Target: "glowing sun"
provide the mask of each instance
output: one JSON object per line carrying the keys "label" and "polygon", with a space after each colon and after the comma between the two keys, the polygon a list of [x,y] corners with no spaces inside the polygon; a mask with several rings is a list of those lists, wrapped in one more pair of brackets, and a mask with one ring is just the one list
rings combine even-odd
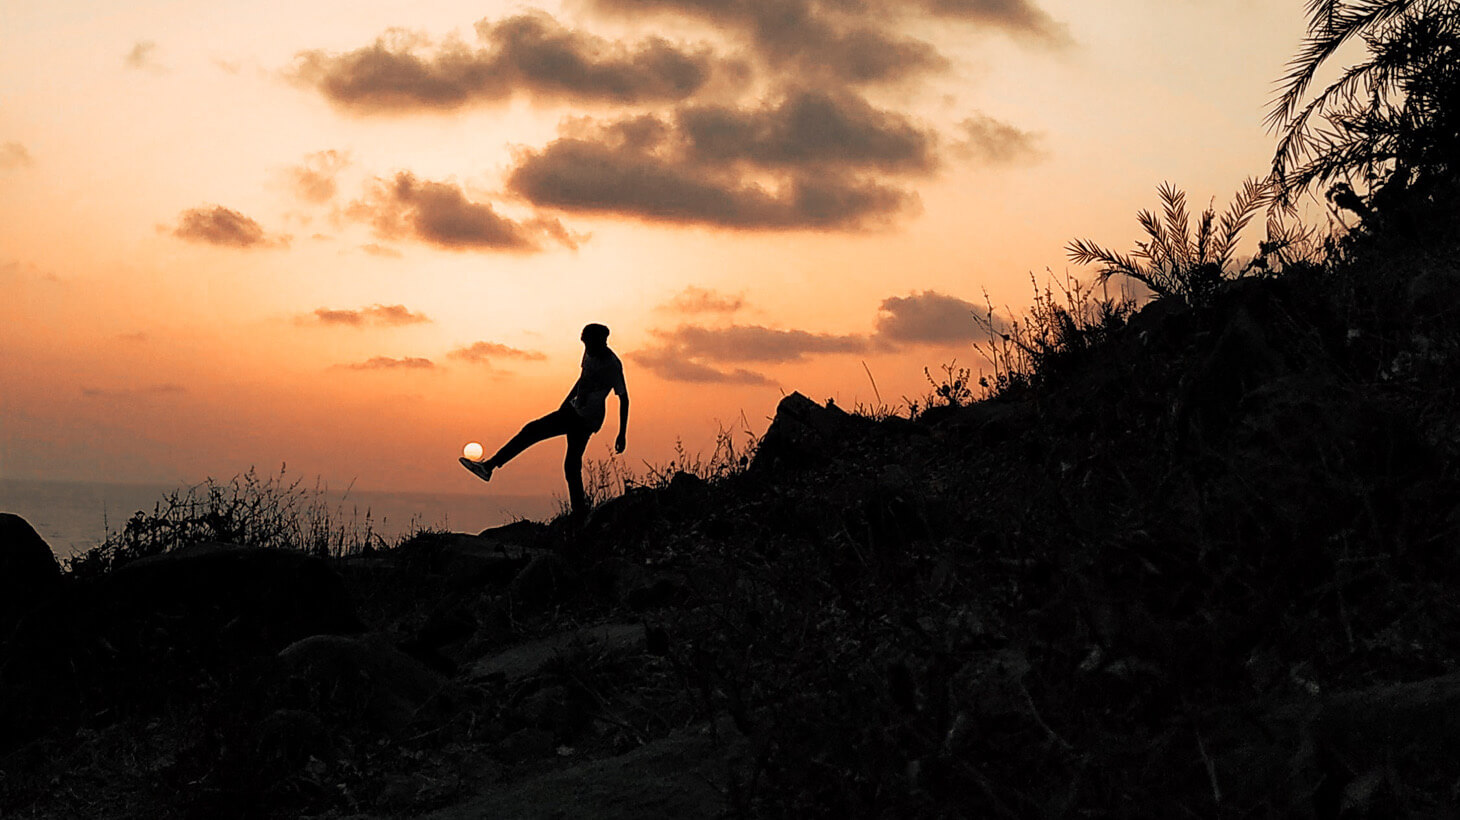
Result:
{"label": "glowing sun", "polygon": [[463,454],[465,458],[472,460],[480,460],[484,452],[481,444],[476,442],[470,442],[465,445],[463,449]]}

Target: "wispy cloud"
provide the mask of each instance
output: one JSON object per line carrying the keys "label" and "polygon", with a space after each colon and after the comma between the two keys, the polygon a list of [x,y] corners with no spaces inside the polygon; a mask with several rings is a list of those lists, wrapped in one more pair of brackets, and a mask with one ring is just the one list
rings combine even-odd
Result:
{"label": "wispy cloud", "polygon": [[181,385],[173,383],[162,383],[137,387],[102,388],[84,387],[80,391],[83,397],[92,399],[105,398],[128,398],[154,396],[179,395],[187,392],[187,388]]}
{"label": "wispy cloud", "polygon": [[124,58],[124,64],[129,68],[137,70],[144,70],[159,73],[165,71],[165,67],[156,59],[157,44],[150,40],[137,41]]}
{"label": "wispy cloud", "polygon": [[300,324],[312,324],[361,327],[369,325],[392,327],[432,322],[430,318],[424,314],[412,311],[400,304],[390,305],[377,304],[358,309],[343,309],[317,308],[311,314],[299,318]]}
{"label": "wispy cloud", "polygon": [[979,114],[959,122],[960,138],[951,145],[951,152],[959,158],[989,165],[1002,165],[1032,163],[1045,158],[1040,136],[984,115]]}
{"label": "wispy cloud", "polygon": [[333,150],[326,150],[308,154],[300,165],[290,167],[286,173],[296,196],[305,201],[316,204],[326,204],[335,197],[337,190],[336,178],[341,171],[350,164],[349,153]]}
{"label": "wispy cloud", "polygon": [[246,248],[287,246],[288,238],[269,236],[255,220],[239,212],[220,205],[213,205],[186,210],[180,214],[177,225],[172,232],[173,236],[189,241],[228,247]]}
{"label": "wispy cloud", "polygon": [[340,365],[343,369],[358,370],[428,370],[437,368],[436,364],[429,359],[421,357],[407,357],[397,358],[382,356],[377,356],[362,362]]}
{"label": "wispy cloud", "polygon": [[30,167],[34,165],[34,160],[25,146],[19,142],[7,141],[0,145],[0,170]]}
{"label": "wispy cloud", "polygon": [[726,295],[711,289],[689,286],[659,307],[659,309],[682,314],[723,313],[734,313],[745,307],[745,301],[742,294]]}
{"label": "wispy cloud", "polygon": [[456,348],[448,353],[448,357],[472,363],[488,364],[497,359],[509,359],[531,361],[546,360],[546,355],[538,351],[525,350],[494,342],[479,341],[466,346]]}
{"label": "wispy cloud", "polygon": [[361,250],[370,255],[382,258],[395,259],[403,258],[403,254],[399,250],[376,243],[365,243],[360,246]]}

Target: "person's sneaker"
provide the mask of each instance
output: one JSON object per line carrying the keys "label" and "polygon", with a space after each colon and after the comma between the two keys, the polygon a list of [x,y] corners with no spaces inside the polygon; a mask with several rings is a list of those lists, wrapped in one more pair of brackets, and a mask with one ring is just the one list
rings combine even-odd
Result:
{"label": "person's sneaker", "polygon": [[474,461],[460,456],[459,461],[466,469],[484,481],[490,481],[494,467],[486,461]]}

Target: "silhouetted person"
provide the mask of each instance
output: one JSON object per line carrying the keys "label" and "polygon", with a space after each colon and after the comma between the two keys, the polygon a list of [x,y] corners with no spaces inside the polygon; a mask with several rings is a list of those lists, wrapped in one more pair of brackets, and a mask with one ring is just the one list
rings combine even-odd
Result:
{"label": "silhouetted person", "polygon": [[606,397],[611,390],[618,395],[619,429],[614,450],[620,454],[625,450],[629,403],[621,361],[607,345],[609,330],[605,325],[593,323],[585,326],[580,337],[585,346],[580,376],[559,408],[551,413],[528,423],[494,455],[482,461],[473,461],[464,457],[459,459],[466,469],[488,482],[494,470],[504,465],[528,447],[552,437],[566,436],[567,444],[564,466],[572,511],[576,513],[585,512],[587,505],[582,476],[582,459],[590,436],[601,428],[606,416]]}

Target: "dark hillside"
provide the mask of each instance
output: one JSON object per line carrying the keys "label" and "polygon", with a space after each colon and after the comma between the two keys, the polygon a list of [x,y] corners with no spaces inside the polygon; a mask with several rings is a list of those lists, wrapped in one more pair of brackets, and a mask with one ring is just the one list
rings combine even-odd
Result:
{"label": "dark hillside", "polygon": [[703,815],[936,816],[1435,814],[1452,805],[1460,766],[1446,750],[1460,713],[1456,399],[1460,322],[1443,304],[1460,302],[1460,277],[1433,253],[1226,283],[1204,300],[1157,300],[1096,343],[1058,357],[1030,384],[985,401],[876,420],[789,395],[745,470],[710,481],[683,473],[601,504],[585,523],[521,524],[476,536],[424,535],[392,551],[306,562],[220,547],[169,553],[92,577],[66,576],[61,589],[6,629],[5,809],[20,816],[275,816],[299,813],[406,815],[531,788],[537,776],[588,777],[624,751],[670,742],[683,727],[718,727],[710,768],[719,791]]}

